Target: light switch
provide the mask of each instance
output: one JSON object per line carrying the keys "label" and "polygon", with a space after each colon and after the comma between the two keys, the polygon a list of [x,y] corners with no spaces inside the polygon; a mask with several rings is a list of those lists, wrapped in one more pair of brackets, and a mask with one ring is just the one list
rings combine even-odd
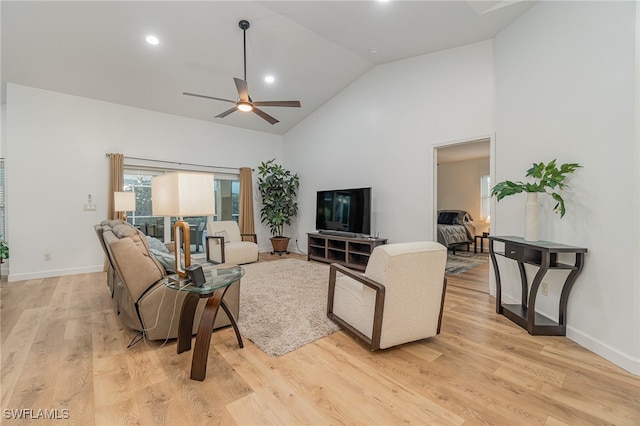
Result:
{"label": "light switch", "polygon": [[87,203],[85,204],[84,205],[84,211],[95,211],[96,209],[96,204],[94,203]]}

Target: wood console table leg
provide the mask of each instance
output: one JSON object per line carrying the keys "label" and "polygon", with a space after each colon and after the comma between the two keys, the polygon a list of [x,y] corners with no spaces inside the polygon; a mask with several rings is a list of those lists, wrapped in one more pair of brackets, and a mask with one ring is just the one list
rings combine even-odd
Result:
{"label": "wood console table leg", "polygon": [[221,306],[227,315],[234,330],[239,344],[239,348],[244,348],[242,339],[236,320],[234,316],[226,304],[224,300],[221,301]]}
{"label": "wood console table leg", "polygon": [[206,377],[206,370],[212,332],[214,322],[220,305],[228,286],[215,291],[212,296],[208,299],[200,321],[192,360],[191,379],[201,381]]}
{"label": "wood console table leg", "polygon": [[524,309],[528,306],[528,281],[525,268],[523,262],[517,261],[518,266],[521,280],[521,304]]}
{"label": "wood console table leg", "polygon": [[571,271],[566,279],[561,292],[559,307],[559,325],[563,327],[563,331],[566,327],[567,307],[568,303],[568,299],[570,291],[577,277],[583,269],[583,261],[584,253],[575,253],[575,261],[574,266],[575,268]]}
{"label": "wood console table leg", "polygon": [[501,302],[501,281],[500,274],[497,261],[494,250],[494,241],[489,239],[489,251],[494,271],[496,282],[496,313],[501,314],[503,313]]}
{"label": "wood console table leg", "polygon": [[538,291],[543,279],[549,268],[550,260],[549,252],[541,253],[541,264],[532,282],[529,299],[529,306],[527,312],[527,330],[531,335],[535,334],[535,314],[536,316],[535,305]]}
{"label": "wood console table leg", "polygon": [[179,322],[177,349],[178,354],[187,351],[191,349],[192,331],[195,312],[200,298],[197,294],[191,293],[187,293],[182,305]]}

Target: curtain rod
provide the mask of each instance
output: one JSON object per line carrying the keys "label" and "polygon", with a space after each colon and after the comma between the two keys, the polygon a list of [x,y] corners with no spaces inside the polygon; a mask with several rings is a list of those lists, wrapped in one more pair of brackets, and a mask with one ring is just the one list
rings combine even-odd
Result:
{"label": "curtain rod", "polygon": [[[204,165],[200,164],[179,162],[166,160],[161,160],[136,157],[122,156],[126,159],[147,161],[161,163],[170,164],[174,164],[182,166],[190,166],[210,168],[221,169],[238,170],[239,172],[240,168],[238,167],[214,166],[210,165]],[[106,157],[109,157],[110,153],[106,153]]]}

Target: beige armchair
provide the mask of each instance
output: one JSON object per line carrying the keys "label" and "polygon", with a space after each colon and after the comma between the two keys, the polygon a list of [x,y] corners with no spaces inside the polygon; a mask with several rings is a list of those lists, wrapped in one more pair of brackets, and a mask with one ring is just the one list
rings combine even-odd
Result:
{"label": "beige armchair", "polygon": [[[258,261],[258,251],[257,238],[256,234],[241,234],[239,228],[238,223],[234,221],[207,221],[207,242],[206,247],[207,261],[218,264],[221,263],[244,264]],[[242,238],[249,238],[253,241],[246,241]]]}
{"label": "beige armchair", "polygon": [[439,243],[428,241],[382,245],[375,248],[369,260],[364,275],[337,264],[331,264],[330,271],[327,316],[356,338],[364,342],[373,350],[381,349],[434,336],[440,332],[446,285],[445,272],[447,249]]}

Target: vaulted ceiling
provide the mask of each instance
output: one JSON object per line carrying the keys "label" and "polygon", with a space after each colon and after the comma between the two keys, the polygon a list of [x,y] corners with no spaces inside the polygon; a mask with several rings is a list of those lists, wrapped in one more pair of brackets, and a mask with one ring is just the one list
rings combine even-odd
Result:
{"label": "vaulted ceiling", "polygon": [[[227,1],[42,1],[4,1],[0,3],[2,102],[6,101],[6,82],[14,83],[166,113],[277,134],[285,133],[369,70],[377,65],[490,39],[530,8],[534,1]],[[220,101],[184,96],[182,92],[192,92],[234,100],[238,97],[232,77],[243,78],[243,34],[237,23],[244,18],[252,25],[247,31],[247,79],[252,100],[300,100],[302,108],[263,107],[265,111],[281,121],[273,126],[254,114],[236,112],[222,119],[213,117],[233,105]],[[144,39],[151,34],[159,38],[159,45],[150,45]],[[276,81],[270,84],[264,81],[265,75],[272,75]]]}

